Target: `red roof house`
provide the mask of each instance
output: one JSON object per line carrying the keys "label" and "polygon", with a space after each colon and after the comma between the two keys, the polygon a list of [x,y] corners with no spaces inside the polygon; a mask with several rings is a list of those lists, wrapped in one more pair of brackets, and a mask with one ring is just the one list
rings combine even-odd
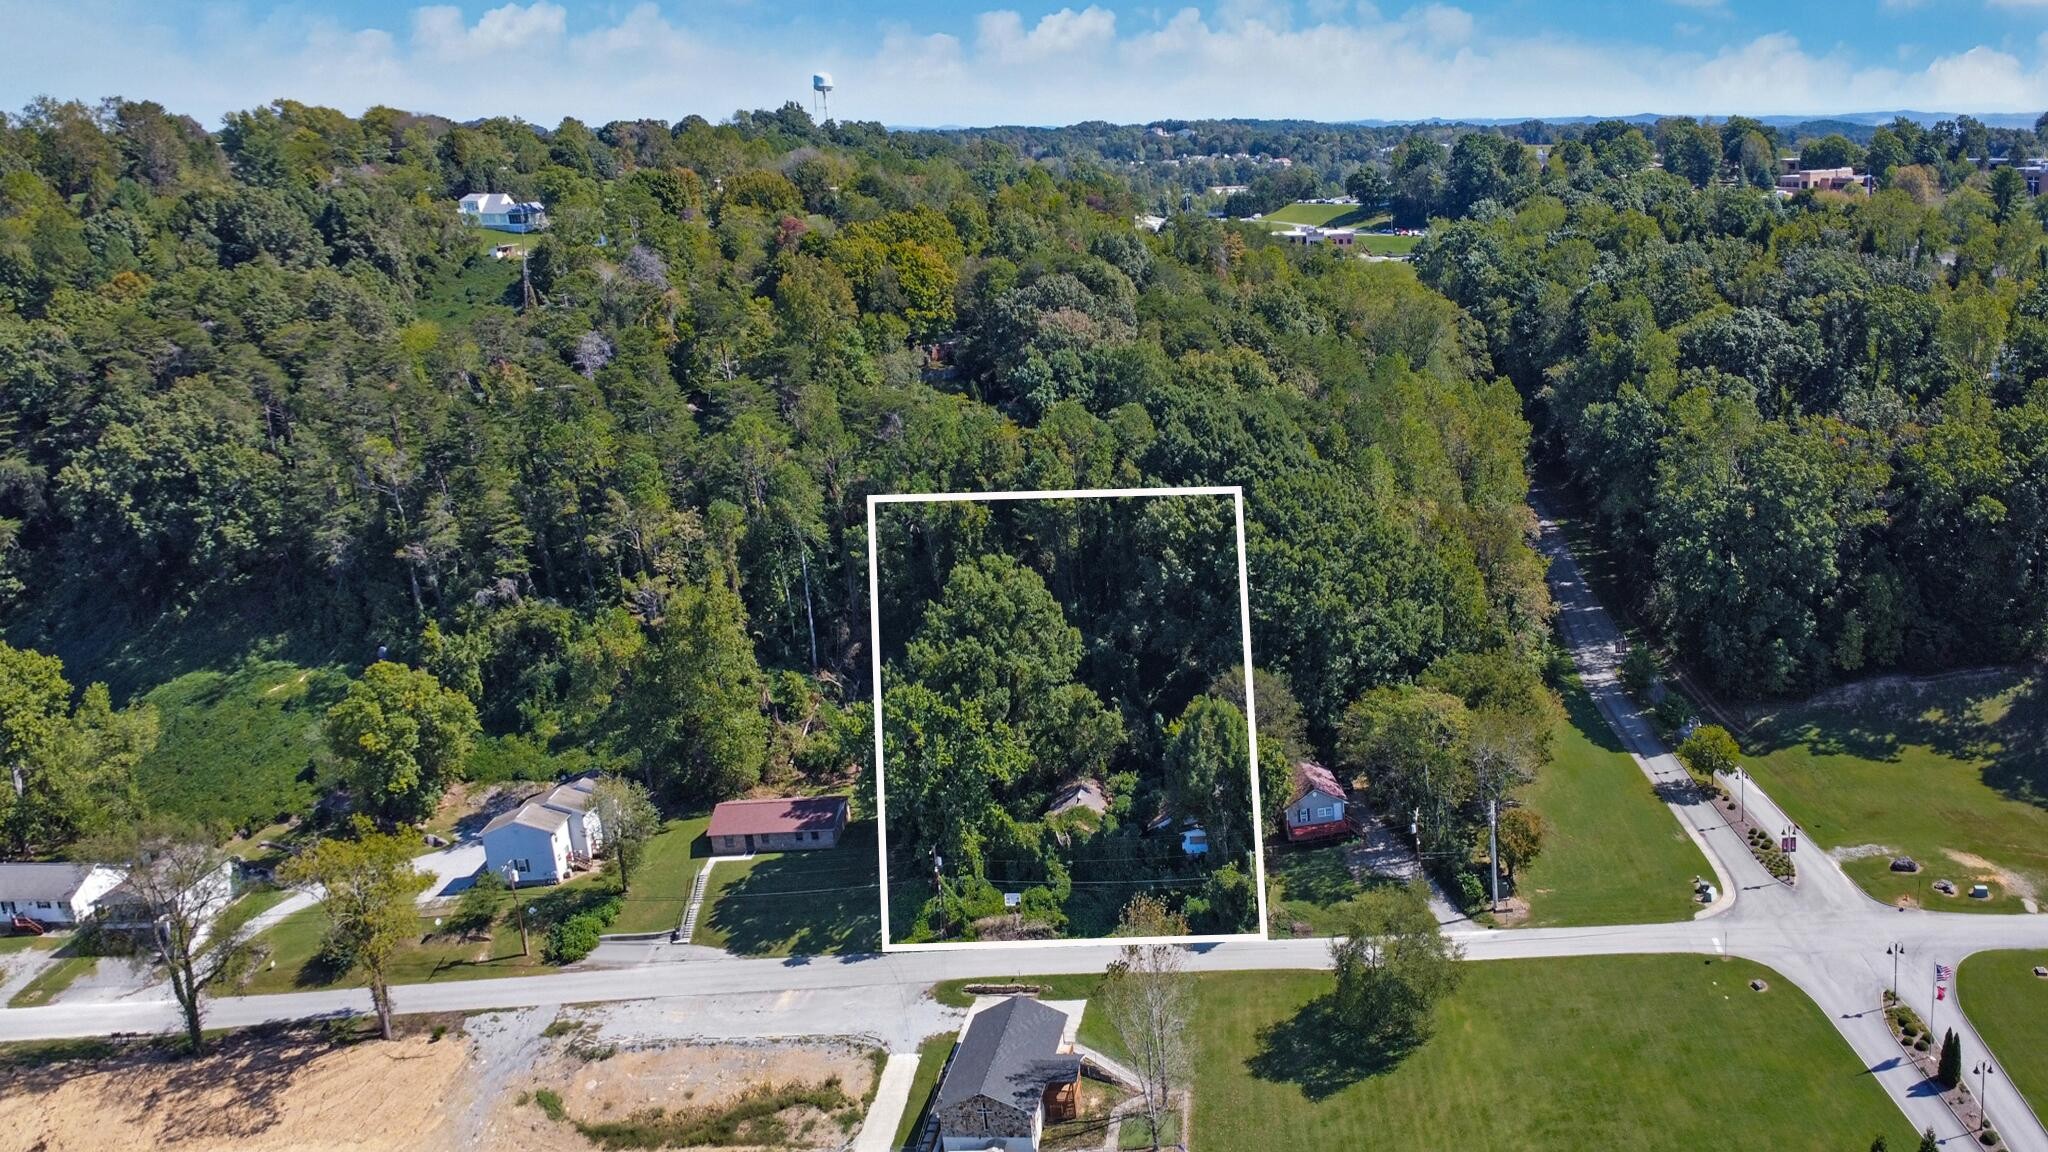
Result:
{"label": "red roof house", "polygon": [[726,801],[715,807],[706,834],[714,851],[723,854],[836,847],[848,820],[848,802],[845,796],[820,796]]}
{"label": "red roof house", "polygon": [[1311,761],[1301,761],[1295,766],[1293,791],[1283,816],[1287,838],[1293,843],[1348,835],[1354,830],[1348,818],[1348,798],[1343,787],[1328,769]]}

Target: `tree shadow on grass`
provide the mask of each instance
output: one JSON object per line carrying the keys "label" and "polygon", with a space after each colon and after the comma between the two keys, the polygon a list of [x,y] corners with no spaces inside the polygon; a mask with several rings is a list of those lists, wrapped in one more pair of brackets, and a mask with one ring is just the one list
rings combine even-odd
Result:
{"label": "tree shadow on grass", "polygon": [[876,862],[872,824],[850,826],[837,848],[759,857],[745,874],[730,882],[699,915],[723,938],[726,950],[739,955],[807,955],[878,951],[880,946]]}
{"label": "tree shadow on grass", "polygon": [[1297,1085],[1308,1100],[1322,1101],[1361,1081],[1394,1070],[1419,1044],[1413,1043],[1391,1047],[1351,1041],[1350,1030],[1336,1014],[1330,996],[1311,1001],[1290,1018],[1267,1026],[1258,1032],[1258,1049],[1246,1062],[1247,1069],[1260,1080]]}

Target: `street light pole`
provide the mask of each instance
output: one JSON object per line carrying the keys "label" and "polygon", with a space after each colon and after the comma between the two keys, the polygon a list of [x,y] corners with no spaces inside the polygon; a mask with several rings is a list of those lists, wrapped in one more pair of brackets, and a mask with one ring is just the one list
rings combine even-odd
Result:
{"label": "street light pole", "polygon": [[1980,1076],[1980,1086],[1978,1095],[1979,1111],[1979,1126],[1978,1130],[1980,1134],[1989,1127],[1988,1118],[1988,1098],[1986,1094],[1988,1075],[1996,1071],[1989,1060],[1984,1060],[1974,1069]]}
{"label": "street light pole", "polygon": [[1739,764],[1735,770],[1738,781],[1738,824],[1746,823],[1746,784],[1747,774]]}
{"label": "street light pole", "polygon": [[1891,987],[1892,1000],[1895,1005],[1898,1001],[1898,980],[1900,960],[1905,953],[1905,949],[1901,943],[1894,942],[1887,948],[1887,954],[1892,957],[1894,969]]}
{"label": "street light pole", "polygon": [[1500,879],[1501,873],[1497,833],[1497,800],[1489,800],[1488,812],[1489,818],[1489,863],[1491,875],[1491,886],[1492,906],[1490,910],[1497,913],[1499,909],[1500,897]]}

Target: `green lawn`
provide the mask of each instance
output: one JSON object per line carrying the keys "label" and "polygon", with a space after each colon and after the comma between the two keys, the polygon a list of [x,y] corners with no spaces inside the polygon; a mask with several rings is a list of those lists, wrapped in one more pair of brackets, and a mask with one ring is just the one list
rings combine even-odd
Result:
{"label": "green lawn", "polygon": [[1322,227],[1365,227],[1378,226],[1390,218],[1384,213],[1370,215],[1354,205],[1296,202],[1264,215],[1261,221]]}
{"label": "green lawn", "polygon": [[751,956],[809,955],[879,951],[878,871],[873,821],[850,823],[835,849],[761,854],[744,861],[721,863],[714,868],[692,942]]}
{"label": "green lawn", "polygon": [[1815,1006],[1780,978],[1759,995],[1744,985],[1771,972],[1748,962],[1669,956],[1485,962],[1467,965],[1463,987],[1441,1007],[1436,1036],[1393,1068],[1363,1068],[1326,1035],[1296,1025],[1297,1011],[1330,988],[1322,973],[1238,973],[1203,975],[1192,1129],[1211,1152],[1268,1152],[1272,1149],[1404,1148],[1580,1152],[1589,1149],[1863,1149],[1880,1133],[1894,1149],[1914,1148],[1917,1137]]}
{"label": "green lawn", "polygon": [[490,306],[516,306],[519,302],[520,261],[516,259],[498,260],[489,256],[490,248],[507,243],[531,248],[538,238],[477,229],[477,251],[460,266],[437,275],[427,284],[416,308],[418,319],[445,326],[466,325]]}
{"label": "green lawn", "polygon": [[55,950],[69,937],[53,935],[35,935],[25,934],[0,936],[0,955],[15,953],[31,950]]}
{"label": "green lawn", "polygon": [[635,872],[620,915],[608,931],[622,934],[667,931],[679,926],[696,875],[709,851],[702,837],[709,820],[708,814],[668,822],[662,831],[648,841],[644,857]]}
{"label": "green lawn", "polygon": [[35,1007],[47,1005],[80,978],[93,971],[98,961],[98,956],[61,956],[48,962],[34,978],[8,1001],[7,1008]]}
{"label": "green lawn", "polygon": [[[1945,682],[1919,693],[1903,688],[1868,690],[1853,702],[1789,708],[1759,726],[1742,740],[1752,774],[1820,846],[1833,849],[1877,844],[1885,850],[1846,862],[1845,869],[1869,894],[1888,902],[1908,897],[1939,910],[2021,912],[2021,894],[1999,877],[2002,868],[2048,903],[2048,681],[2018,673]],[[1943,877],[1963,887],[1980,880],[1992,885],[1993,899],[1984,902],[1933,893],[1930,883]],[[1918,875],[1890,873],[1889,857],[1897,852],[1911,855],[1924,866]]]}
{"label": "green lawn", "polygon": [[939,1075],[955,1043],[955,1033],[942,1033],[927,1038],[919,1046],[917,1067],[909,1090],[908,1101],[899,1122],[891,1147],[901,1149],[909,1146],[915,1137],[927,1106],[937,1087]]}
{"label": "green lawn", "polygon": [[1385,235],[1373,233],[1362,233],[1355,238],[1355,246],[1377,256],[1406,255],[1412,252],[1422,239],[1415,235]]}
{"label": "green lawn", "polygon": [[[510,903],[494,925],[490,941],[460,939],[438,934],[432,916],[420,917],[420,936],[396,956],[389,971],[393,983],[417,983],[539,974],[559,970],[541,960],[546,927],[579,901],[595,898],[604,874],[594,872],[557,887],[521,889],[519,899],[526,905],[531,947],[530,954],[522,956],[519,925]],[[317,960],[327,921],[324,907],[315,905],[288,916],[255,938],[271,950],[268,959],[237,991],[242,994],[264,994],[330,987],[358,987],[364,979],[354,970],[336,977]]]}
{"label": "green lawn", "polygon": [[1518,889],[1531,905],[1526,926],[1583,926],[1684,920],[1696,910],[1692,895],[1693,877],[1713,878],[1712,867],[1687,836],[1576,680],[1563,686],[1564,716],[1553,735],[1553,757],[1521,798],[1547,821],[1547,833],[1541,855],[1519,878]]}
{"label": "green lawn", "polygon": [[250,659],[231,671],[189,671],[150,690],[142,699],[156,708],[161,725],[159,743],[137,768],[137,788],[154,810],[201,819],[225,821],[240,827],[261,827],[284,815],[309,810],[321,784],[331,783],[335,764],[320,730],[325,710],[345,693],[349,678],[338,668],[305,666],[284,660]]}
{"label": "green lawn", "polygon": [[[1127,1116],[1119,1128],[1119,1149],[1128,1150],[1153,1148],[1149,1120],[1143,1115]],[[1167,1148],[1179,1143],[1180,1138],[1180,1124],[1178,1112],[1168,1111],[1161,1116],[1159,1144]]]}
{"label": "green lawn", "polygon": [[[1278,938],[1300,935],[1329,936],[1342,934],[1346,925],[1346,913],[1352,900],[1370,886],[1353,878],[1345,862],[1346,853],[1358,843],[1355,839],[1330,844],[1300,847],[1282,843],[1269,843],[1264,851],[1268,888],[1269,935]],[[1297,924],[1306,930],[1297,934]]]}
{"label": "green lawn", "polygon": [[[2033,967],[2048,964],[2048,951],[1994,951],[1972,955],[1959,968],[1957,990],[1958,1000],[1991,1051],[1994,1066],[2010,1077],[2038,1115],[2048,1116],[2048,1062],[2041,1055],[2048,1052],[2048,980],[2033,975]],[[1969,1053],[1965,1061],[1976,1062]]]}
{"label": "green lawn", "polygon": [[234,900],[221,915],[214,928],[214,934],[218,937],[223,937],[239,931],[253,919],[277,905],[290,895],[289,890],[280,888],[256,888],[246,892]]}

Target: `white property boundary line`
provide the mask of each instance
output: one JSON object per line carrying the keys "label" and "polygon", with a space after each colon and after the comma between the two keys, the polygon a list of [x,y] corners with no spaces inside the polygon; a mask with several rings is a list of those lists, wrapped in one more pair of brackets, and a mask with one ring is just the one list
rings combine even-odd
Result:
{"label": "white property boundary line", "polygon": [[878,494],[867,497],[867,544],[875,751],[877,841],[880,875],[881,948],[885,952],[938,951],[1015,947],[1012,941],[965,941],[893,944],[890,931],[887,829],[884,777],[885,762],[877,525],[876,507],[883,504],[1095,499],[1127,497],[1230,496],[1233,501],[1246,719],[1249,731],[1251,819],[1257,931],[1246,933],[1117,938],[1067,938],[1033,941],[1033,946],[1095,946],[1107,942],[1131,944],[1201,944],[1268,939],[1258,752],[1244,506],[1242,485],[1189,487]]}

